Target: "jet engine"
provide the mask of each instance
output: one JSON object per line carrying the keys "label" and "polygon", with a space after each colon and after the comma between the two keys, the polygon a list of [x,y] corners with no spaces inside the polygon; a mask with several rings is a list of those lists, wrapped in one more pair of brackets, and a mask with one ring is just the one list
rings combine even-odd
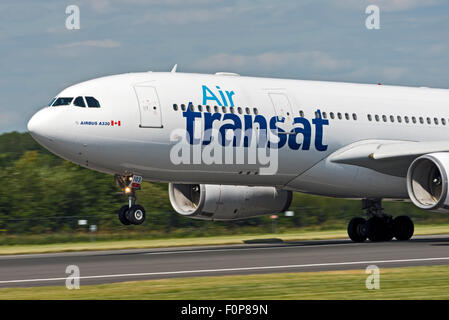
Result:
{"label": "jet engine", "polygon": [[408,169],[407,180],[407,188],[410,199],[419,208],[432,211],[448,213],[449,209],[448,181],[449,165],[449,153],[434,153],[430,154],[424,155],[414,160]]}
{"label": "jet engine", "polygon": [[175,184],[169,183],[169,197],[172,205],[175,211],[180,214],[192,218],[206,220],[230,220],[248,218],[268,214],[279,213],[288,209],[291,203],[292,197],[292,192],[278,189],[274,187],[257,187],[224,185],[184,184]]}

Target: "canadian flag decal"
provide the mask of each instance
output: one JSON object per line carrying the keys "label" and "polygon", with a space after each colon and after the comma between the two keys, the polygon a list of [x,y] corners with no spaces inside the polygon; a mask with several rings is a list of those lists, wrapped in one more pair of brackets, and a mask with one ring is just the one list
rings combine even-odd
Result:
{"label": "canadian flag decal", "polygon": [[118,125],[116,126],[121,126],[121,121],[116,121],[112,120],[111,122],[111,126]]}

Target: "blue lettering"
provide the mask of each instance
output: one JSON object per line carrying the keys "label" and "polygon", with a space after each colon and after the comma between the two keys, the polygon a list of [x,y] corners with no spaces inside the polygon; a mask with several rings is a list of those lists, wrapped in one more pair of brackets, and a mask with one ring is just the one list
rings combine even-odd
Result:
{"label": "blue lettering", "polygon": [[[329,121],[323,118],[320,110],[318,108],[316,118],[312,119],[311,123],[305,117],[295,117],[293,120],[294,127],[290,133],[286,134],[285,130],[279,127],[277,123],[284,123],[286,119],[275,116],[270,118],[267,124],[267,118],[261,115],[252,116],[247,114],[242,117],[234,113],[227,113],[223,114],[219,113],[199,112],[194,112],[192,102],[190,102],[188,108],[182,114],[186,121],[186,130],[188,135],[187,139],[191,145],[195,144],[210,145],[212,138],[214,122],[218,122],[219,143],[223,146],[228,146],[232,142],[226,140],[226,134],[228,130],[233,130],[232,146],[237,147],[242,145],[246,148],[250,147],[252,142],[254,132],[256,132],[255,137],[257,141],[257,147],[281,148],[287,145],[291,150],[310,150],[312,135],[312,124],[315,130],[314,146],[317,151],[326,151],[329,147],[323,143],[324,135],[324,126],[329,125]],[[204,117],[203,138],[195,138],[195,122],[197,118],[201,119],[204,113]],[[97,122],[85,121],[81,121],[81,125],[97,125]],[[302,134],[302,141],[298,143],[298,135]],[[100,125],[109,125],[104,122],[99,122]],[[218,102],[217,97],[213,99]],[[268,141],[270,136],[272,141]],[[223,123],[228,120],[229,122]]]}
{"label": "blue lettering", "polygon": [[261,115],[256,115],[256,117],[254,119],[254,124],[258,123],[259,125],[258,130],[259,128],[259,134],[257,144],[258,147],[265,147],[267,143],[268,137],[268,131],[266,118]]}
{"label": "blue lettering", "polygon": [[224,107],[225,106],[228,106],[227,101],[225,97],[223,92],[222,91],[219,86],[216,86],[217,90],[218,89],[223,102]]}
{"label": "blue lettering", "polygon": [[226,91],[226,94],[227,96],[231,107],[234,107],[233,96],[234,95],[235,95],[234,91]]}
{"label": "blue lettering", "polygon": [[312,119],[312,122],[315,126],[315,147],[317,151],[326,151],[328,147],[328,145],[323,145],[323,125],[329,125],[329,121],[327,119],[323,119],[321,113],[322,112],[318,109],[317,111],[318,117],[314,119]]}
{"label": "blue lettering", "polygon": [[213,122],[217,120],[218,122],[221,118],[221,114],[219,113],[205,113],[204,116],[204,134],[203,145],[207,145],[211,143],[212,130],[213,126]]}
{"label": "blue lettering", "polygon": [[302,150],[310,150],[311,130],[310,122],[306,119],[301,117],[298,117],[294,118],[293,124],[300,124],[304,127],[297,127],[292,130],[296,133],[294,134],[290,134],[288,142],[289,147],[293,150],[297,150],[302,146],[296,142],[296,139],[298,134],[302,134],[303,135],[303,139]]}
{"label": "blue lettering", "polygon": [[226,146],[230,144],[226,142],[226,131],[229,130],[233,130],[234,132],[233,142],[233,146],[240,146],[242,124],[240,119],[237,115],[229,113],[228,113],[224,115],[223,120],[232,120],[234,124],[226,124],[222,125],[220,129],[219,129],[221,140],[220,142],[222,146]]}
{"label": "blue lettering", "polygon": [[245,129],[244,136],[244,147],[249,147],[251,143],[252,139],[253,124],[251,115],[244,115],[244,125]]}
{"label": "blue lettering", "polygon": [[194,126],[195,118],[201,118],[202,113],[198,112],[195,112],[191,111],[191,106],[193,106],[191,102],[190,102],[188,107],[186,111],[182,113],[184,118],[185,116],[186,120],[186,128],[188,136],[188,140],[190,144],[195,144],[199,143],[198,138],[196,141],[194,138]]}
{"label": "blue lettering", "polygon": [[203,92],[203,105],[207,105],[208,104],[207,101],[210,100],[214,101],[220,106],[222,106],[222,104],[220,101],[212,91],[205,85],[202,86]]}
{"label": "blue lettering", "polygon": [[270,121],[270,129],[272,133],[278,137],[279,141],[276,143],[272,145],[271,142],[268,142],[268,147],[272,148],[273,147],[277,148],[281,148],[286,144],[287,140],[287,136],[284,134],[282,134],[286,131],[279,127],[277,127],[276,123],[279,122],[283,123],[285,122],[285,118],[272,117]]}

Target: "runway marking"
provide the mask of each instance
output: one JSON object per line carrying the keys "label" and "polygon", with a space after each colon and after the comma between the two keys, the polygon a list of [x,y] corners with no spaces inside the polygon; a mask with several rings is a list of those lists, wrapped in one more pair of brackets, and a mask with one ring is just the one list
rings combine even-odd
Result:
{"label": "runway marking", "polygon": [[[216,273],[220,272],[243,271],[259,270],[303,268],[312,267],[335,266],[371,264],[399,263],[404,262],[416,262],[449,260],[449,257],[441,257],[437,258],[423,258],[409,259],[387,260],[359,261],[328,263],[305,264],[295,265],[273,266],[246,267],[236,268],[213,269],[195,270],[186,270],[178,271],[160,272],[138,273],[105,275],[85,276],[78,277],[80,280],[85,279],[95,279],[110,278],[131,277],[152,276],[163,275],[189,274],[202,273]],[[66,280],[66,277],[60,277],[56,278],[27,279],[17,280],[6,280],[0,281],[0,284],[36,282],[45,282]]]}

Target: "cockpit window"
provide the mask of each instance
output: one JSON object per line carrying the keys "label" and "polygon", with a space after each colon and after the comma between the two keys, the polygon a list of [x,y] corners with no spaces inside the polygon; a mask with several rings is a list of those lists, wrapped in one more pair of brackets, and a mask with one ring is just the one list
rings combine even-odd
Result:
{"label": "cockpit window", "polygon": [[56,97],[52,98],[48,105],[49,106],[51,106],[54,102],[56,99]]}
{"label": "cockpit window", "polygon": [[73,97],[59,97],[53,104],[52,106],[55,107],[57,106],[70,105],[70,104],[73,99]]}
{"label": "cockpit window", "polygon": [[74,100],[74,106],[81,107],[85,108],[86,106],[84,102],[84,101],[83,97],[80,96],[78,97]]}
{"label": "cockpit window", "polygon": [[100,104],[98,100],[93,97],[86,96],[85,98],[87,103],[90,109],[91,108],[100,108]]}

